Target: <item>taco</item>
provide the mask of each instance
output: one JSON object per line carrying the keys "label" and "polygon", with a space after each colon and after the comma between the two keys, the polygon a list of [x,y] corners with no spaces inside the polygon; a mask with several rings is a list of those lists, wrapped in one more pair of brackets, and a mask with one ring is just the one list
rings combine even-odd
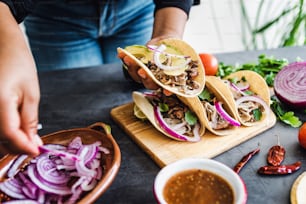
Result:
{"label": "taco", "polygon": [[204,135],[205,129],[205,125],[202,119],[198,117],[198,112],[201,111],[184,99],[187,98],[173,94],[169,96],[166,96],[161,89],[155,91],[150,93],[142,93],[135,91],[132,93],[134,103],[142,112],[154,127],[162,133],[167,136],[173,139],[180,141],[192,142],[196,142],[200,141],[202,135]]}
{"label": "taco", "polygon": [[270,110],[270,92],[269,88],[264,79],[257,73],[253,71],[246,70],[242,70],[231,74],[224,78],[224,82],[228,87],[232,93],[232,97],[235,102],[235,106],[236,114],[238,118],[242,125],[247,126],[252,126],[257,124],[269,118]]}
{"label": "taco", "polygon": [[196,96],[201,93],[205,85],[205,71],[201,61],[196,51],[189,45],[185,42],[179,39],[169,38],[170,39],[161,40],[158,44],[145,46],[137,45],[128,46],[123,49],[119,47],[117,50],[119,53],[123,52],[135,61],[139,66],[143,68],[154,81],[157,84],[161,87],[177,95],[188,97]]}
{"label": "taco", "polygon": [[[204,120],[206,128],[212,133],[216,135],[222,136],[231,134],[238,127],[241,125],[235,112],[235,103],[231,95],[230,91],[220,78],[215,76],[206,76],[206,85],[202,93],[197,96],[199,97],[190,98],[189,101],[191,103],[201,107],[202,111],[201,110],[202,115],[201,116]],[[193,102],[190,100],[194,100]]]}

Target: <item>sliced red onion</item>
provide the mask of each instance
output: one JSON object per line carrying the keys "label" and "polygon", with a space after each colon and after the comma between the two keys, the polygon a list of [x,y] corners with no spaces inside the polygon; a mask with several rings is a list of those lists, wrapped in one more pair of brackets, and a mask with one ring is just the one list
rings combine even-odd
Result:
{"label": "sliced red onion", "polygon": [[27,199],[23,199],[25,200],[15,200],[3,202],[3,204],[40,204],[42,203],[33,200]]}
{"label": "sliced red onion", "polygon": [[67,195],[71,194],[71,190],[68,186],[64,185],[56,185],[48,182],[44,180],[40,176],[37,172],[37,171],[34,165],[29,165],[28,168],[28,175],[29,177],[35,185],[36,185],[41,189],[49,193],[51,193],[59,195]]}
{"label": "sliced red onion", "polygon": [[244,91],[247,89],[243,90],[240,88],[235,84],[231,82],[230,81],[230,85],[231,87],[242,95],[244,96],[249,95],[245,93]]}
{"label": "sliced red onion", "polygon": [[215,106],[218,113],[227,121],[232,125],[235,126],[239,126],[241,125],[239,121],[238,121],[232,117],[223,109],[222,104],[222,103],[216,100],[214,103]]}
{"label": "sliced red onion", "polygon": [[[185,63],[183,63],[179,65],[175,66],[168,65],[164,65],[160,60],[160,54],[165,52],[164,51],[166,50],[166,46],[162,44],[160,46],[155,49],[153,57],[154,63],[160,68],[166,70],[175,70],[180,69],[184,67],[186,67],[186,65],[188,65],[191,60],[190,58],[182,57],[185,59]],[[170,54],[166,54],[166,56],[168,55]],[[177,55],[176,57],[178,57]]]}
{"label": "sliced red onion", "polygon": [[43,145],[44,146],[39,146],[39,149],[41,153],[45,153],[47,152],[52,154],[56,156],[68,158],[75,161],[79,161],[80,159],[77,155],[71,154],[65,151],[58,150],[54,149],[52,149]]}
{"label": "sliced red onion", "polygon": [[10,178],[14,177],[19,171],[19,168],[20,166],[25,160],[28,156],[26,155],[21,155],[17,157],[12,164],[7,173],[7,176]]}
{"label": "sliced red onion", "polygon": [[18,176],[22,182],[23,184],[22,189],[21,189],[24,195],[26,195],[28,198],[35,199],[37,195],[37,191],[39,190],[37,186],[24,174],[23,173],[19,173]]}
{"label": "sliced red onion", "polygon": [[68,174],[64,171],[60,171],[57,169],[57,165],[51,160],[47,157],[40,157],[37,161],[36,168],[41,178],[42,178],[46,181],[55,184],[65,184],[70,178]]}
{"label": "sliced red onion", "polygon": [[306,108],[306,61],[302,62],[297,62],[291,63],[286,66],[279,71],[275,77],[274,82],[274,88],[275,94],[278,98],[278,99],[292,108],[297,108],[295,109],[302,108]]}
{"label": "sliced red onion", "polygon": [[[87,176],[94,177],[96,174],[95,170],[87,168],[85,165],[85,161],[83,160],[79,160],[81,161],[76,162],[76,168],[78,172],[79,175],[82,176]],[[85,147],[81,148],[79,153],[78,153],[80,158],[84,158],[87,153],[89,149],[86,145]]]}
{"label": "sliced red onion", "polygon": [[11,197],[19,199],[26,199],[25,195],[23,193],[21,187],[22,189],[22,182],[18,179],[14,179],[10,178],[6,180],[5,181],[0,183],[0,191],[1,191]]}
{"label": "sliced red onion", "polygon": [[[172,130],[169,126],[164,120],[161,113],[159,108],[158,106],[154,106],[154,114],[157,121],[163,130],[172,137],[177,140],[183,141],[196,142],[200,141],[201,137],[200,139],[199,131],[194,131],[194,133],[195,133],[193,137],[189,137],[182,134],[180,134]],[[197,126],[193,128],[199,128],[199,126]]]}
{"label": "sliced red onion", "polygon": [[244,96],[240,97],[240,98],[236,100],[236,105],[238,108],[240,104],[244,102],[252,101],[258,103],[262,106],[264,110],[263,112],[265,112],[266,116],[265,118],[267,119],[269,118],[270,110],[269,106],[268,106],[264,100],[263,100],[258,96]]}
{"label": "sliced red onion", "polygon": [[77,149],[77,150],[81,148],[83,145],[82,141],[80,137],[76,137],[69,143],[68,148],[69,149]]}

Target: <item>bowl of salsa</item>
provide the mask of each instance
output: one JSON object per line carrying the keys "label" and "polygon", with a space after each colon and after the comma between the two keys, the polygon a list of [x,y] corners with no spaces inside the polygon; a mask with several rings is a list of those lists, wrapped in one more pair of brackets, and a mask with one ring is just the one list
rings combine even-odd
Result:
{"label": "bowl of salsa", "polygon": [[187,203],[191,204],[196,203],[243,204],[245,204],[247,200],[247,192],[246,187],[241,177],[230,168],[224,164],[213,159],[197,158],[188,158],[184,159],[181,159],[163,167],[157,175],[154,182],[154,195],[158,203],[162,204],[183,203]]}

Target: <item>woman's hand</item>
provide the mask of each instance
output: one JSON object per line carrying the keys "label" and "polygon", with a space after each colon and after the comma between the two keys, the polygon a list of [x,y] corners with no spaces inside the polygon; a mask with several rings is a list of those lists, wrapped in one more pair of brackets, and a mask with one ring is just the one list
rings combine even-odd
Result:
{"label": "woman's hand", "polygon": [[[182,38],[188,17],[186,13],[182,10],[178,8],[172,7],[168,7],[159,10],[155,13],[155,17],[153,30],[152,39],[146,44],[156,44],[158,41],[169,38]],[[135,63],[131,58],[122,53],[121,52],[118,56],[128,68],[128,72],[133,80],[139,83],[143,83],[143,85],[148,89],[154,90],[160,87],[148,76],[146,72]]]}
{"label": "woman's hand", "polygon": [[38,146],[43,143],[37,135],[38,113],[39,97],[40,99],[39,89],[39,85],[34,60],[27,45],[22,32],[12,15],[8,7],[4,4],[0,2],[0,88],[0,153],[5,154],[9,153],[14,154],[18,154],[23,153],[35,156],[39,154]]}

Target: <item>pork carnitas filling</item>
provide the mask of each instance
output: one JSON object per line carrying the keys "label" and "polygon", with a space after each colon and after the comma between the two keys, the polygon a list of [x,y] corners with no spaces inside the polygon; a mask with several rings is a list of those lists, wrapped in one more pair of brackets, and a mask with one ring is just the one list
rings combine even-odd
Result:
{"label": "pork carnitas filling", "polygon": [[239,104],[238,109],[239,117],[245,122],[255,122],[258,120],[255,117],[254,111],[260,110],[260,112],[262,112],[264,111],[262,106],[259,104],[253,101],[247,101],[249,102],[244,102]]}
{"label": "pork carnitas filling", "polygon": [[217,111],[215,106],[209,102],[207,101],[201,101],[202,104],[206,110],[207,119],[208,119],[210,127],[216,130],[225,129],[229,127],[230,125],[230,123],[221,116]]}
{"label": "pork carnitas filling", "polygon": [[155,64],[151,61],[149,61],[146,65],[151,71],[157,80],[166,85],[173,87],[178,87],[179,91],[185,93],[189,91],[195,90],[199,88],[199,84],[193,80],[197,75],[198,77],[198,62],[196,61],[191,60],[188,64],[185,70],[182,74],[178,75],[169,75],[165,74],[163,69],[160,68]]}
{"label": "pork carnitas filling", "polygon": [[[238,114],[242,121],[247,122],[255,122],[259,120],[255,118],[257,117],[256,116],[255,111],[258,111],[262,113],[264,110],[264,108],[258,103],[254,101],[246,101],[248,102],[243,102],[239,104],[238,109]],[[231,87],[231,90],[235,101],[241,97],[245,96],[241,93],[242,92],[236,90]],[[256,95],[256,94],[248,90],[249,94],[252,95]]]}
{"label": "pork carnitas filling", "polygon": [[180,134],[181,134],[192,137],[194,135],[193,131],[194,125],[188,123],[185,116],[187,112],[191,112],[189,108],[183,103],[179,100],[175,94],[170,95],[172,96],[167,96],[163,94],[161,89],[159,89],[155,91],[156,96],[151,97],[147,97],[153,105],[157,105],[162,108],[160,108],[163,119],[171,128],[171,129]]}

